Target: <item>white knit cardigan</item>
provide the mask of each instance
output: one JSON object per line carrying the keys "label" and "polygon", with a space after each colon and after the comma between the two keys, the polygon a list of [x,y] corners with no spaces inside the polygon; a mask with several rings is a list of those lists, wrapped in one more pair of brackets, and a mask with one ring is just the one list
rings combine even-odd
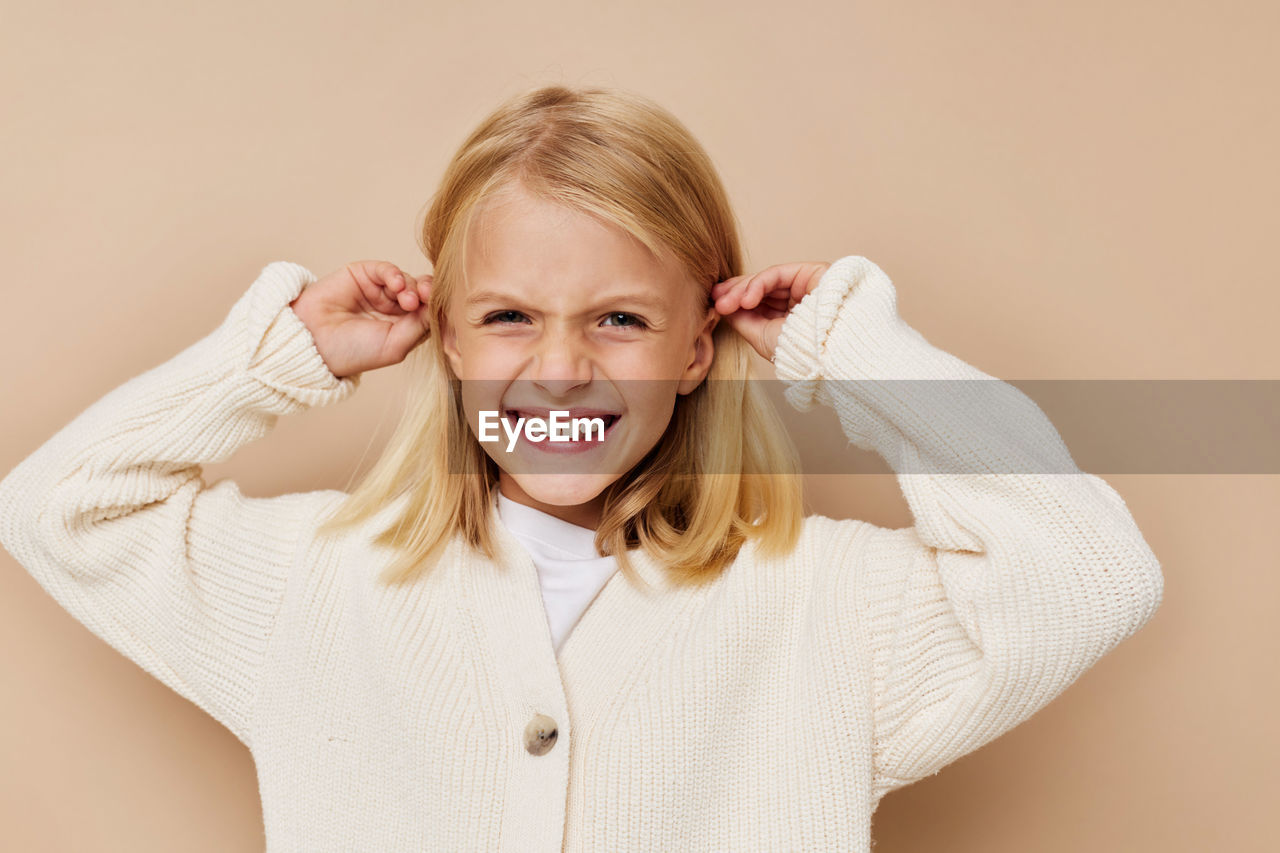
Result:
{"label": "white knit cardigan", "polygon": [[791,404],[833,406],[850,441],[881,454],[896,473],[916,525],[900,529],[809,515],[798,547],[784,559],[764,560],[749,544],[717,581],[695,592],[670,588],[657,561],[633,551],[646,590],[617,572],[590,605],[556,659],[534,567],[513,537],[494,522],[503,557],[491,562],[455,541],[437,572],[408,588],[383,588],[374,577],[392,555],[368,541],[396,507],[341,540],[316,540],[313,527],[345,494],[331,490],[248,499],[230,479],[206,485],[201,467],[268,433],[279,415],[337,402],[355,391],[360,377],[334,378],[289,303],[315,275],[284,260],[266,265],[215,332],[103,396],[0,481],[0,542],[66,610],[106,642],[221,722],[249,747],[256,762],[269,853],[341,851],[867,851],[872,813],[884,793],[929,775],[1028,718],[1151,617],[1163,597],[1161,569],[1121,498],[1103,479],[1079,471],[1045,414],[1022,393],[930,344],[899,317],[890,279],[868,259],[850,255],[835,262],[785,321],[774,362]]}

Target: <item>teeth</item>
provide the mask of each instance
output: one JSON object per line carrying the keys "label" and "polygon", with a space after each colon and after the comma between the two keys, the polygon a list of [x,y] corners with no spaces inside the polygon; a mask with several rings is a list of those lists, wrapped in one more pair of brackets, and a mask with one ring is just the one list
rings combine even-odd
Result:
{"label": "teeth", "polygon": [[[504,414],[514,427],[516,421],[522,417],[526,419],[539,416],[517,410],[505,410]],[[604,420],[606,432],[620,420],[621,415],[615,414],[588,415],[588,417],[599,417]]]}
{"label": "teeth", "polygon": [[[509,417],[515,418],[522,417],[528,418],[541,417],[541,415],[517,410],[505,410],[504,414]],[[605,420],[607,424],[611,424],[620,418],[620,415],[614,414],[596,414],[594,415],[588,415],[583,417],[592,418],[598,417]]]}

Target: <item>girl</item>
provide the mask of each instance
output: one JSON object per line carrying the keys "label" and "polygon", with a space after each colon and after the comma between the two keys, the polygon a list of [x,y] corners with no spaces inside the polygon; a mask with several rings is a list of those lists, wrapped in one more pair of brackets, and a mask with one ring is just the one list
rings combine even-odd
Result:
{"label": "girl", "polygon": [[[212,334],[96,402],[0,482],[0,540],[55,599],[99,636],[227,726],[255,755],[269,851],[869,850],[871,815],[884,794],[931,774],[1025,720],[1153,615],[1162,597],[1162,572],[1120,496],[1102,479],[1079,471],[1046,416],[1021,392],[931,345],[897,314],[894,285],[876,265],[859,255],[742,273],[733,216],[711,162],[685,127],[655,104],[622,91],[550,86],[507,101],[466,140],[448,168],[421,232],[434,274],[414,277],[388,262],[356,262],[320,279],[290,261],[269,263]],[[231,480],[205,485],[201,467],[268,433],[279,416],[347,398],[363,374],[410,356],[413,398],[385,453],[358,488],[247,499]],[[850,442],[881,454],[896,472],[916,524],[900,530],[802,513],[794,448],[748,374],[752,351],[773,362],[794,407],[832,406]],[[515,428],[556,411],[602,421],[605,433],[555,446]],[[495,417],[517,440],[482,441],[481,416]]]}

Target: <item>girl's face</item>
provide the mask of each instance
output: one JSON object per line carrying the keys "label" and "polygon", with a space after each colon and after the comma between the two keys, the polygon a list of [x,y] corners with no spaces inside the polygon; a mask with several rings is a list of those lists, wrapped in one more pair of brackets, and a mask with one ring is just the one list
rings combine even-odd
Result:
{"label": "girl's face", "polygon": [[[677,394],[689,394],[704,379],[713,359],[712,331],[719,315],[704,303],[702,291],[673,260],[659,261],[640,243],[621,229],[517,189],[478,212],[467,248],[469,286],[452,299],[443,319],[442,346],[461,384],[463,405],[472,432],[500,468],[499,487],[506,497],[593,530],[599,523],[604,489],[634,466],[659,440],[671,419]],[[550,411],[570,412],[567,417],[601,417],[608,426],[603,439],[573,442],[534,441],[518,422],[518,417],[548,419]]]}

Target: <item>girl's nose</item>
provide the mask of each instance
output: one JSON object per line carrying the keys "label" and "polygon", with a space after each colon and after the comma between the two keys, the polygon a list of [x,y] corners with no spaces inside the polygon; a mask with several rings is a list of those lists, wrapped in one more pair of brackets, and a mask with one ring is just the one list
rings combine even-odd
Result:
{"label": "girl's nose", "polygon": [[536,352],[531,379],[553,396],[562,396],[573,389],[590,381],[593,374],[592,360],[581,343],[566,336],[556,340],[549,340]]}

